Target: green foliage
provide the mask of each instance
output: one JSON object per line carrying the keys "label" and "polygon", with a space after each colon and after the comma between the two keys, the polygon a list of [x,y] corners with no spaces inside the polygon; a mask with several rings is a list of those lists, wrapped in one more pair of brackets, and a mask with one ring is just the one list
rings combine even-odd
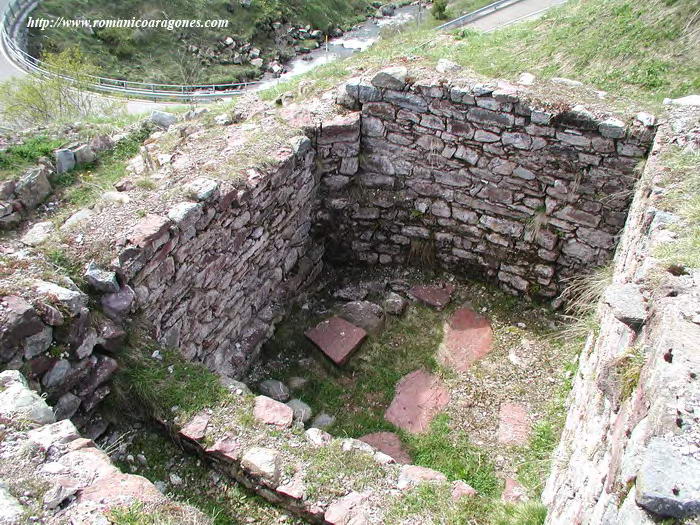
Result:
{"label": "green foliage", "polygon": [[48,0],[42,1],[33,14],[36,18],[74,18],[77,12],[89,19],[164,19],[223,20],[228,22],[227,28],[182,28],[171,31],[159,28],[145,29],[114,28],[96,29],[94,34],[79,30],[68,31],[58,28],[30,31],[30,53],[59,52],[75,46],[92,58],[106,76],[137,81],[171,83],[220,83],[250,80],[258,77],[261,70],[251,65],[203,63],[201,58],[188,51],[188,46],[193,45],[201,49],[216,49],[222,40],[231,35],[237,42],[248,41],[263,51],[263,56],[271,56],[280,50],[274,48],[274,36],[270,24],[275,21],[285,21],[302,26],[310,25],[314,28],[325,30],[338,26],[351,27],[368,14],[370,0],[256,0],[248,7],[243,7],[238,0],[153,0],[145,3],[140,0],[121,0],[117,2],[74,0]]}
{"label": "green foliage", "polygon": [[635,346],[631,348],[617,360],[616,365],[622,384],[621,393],[621,400],[628,399],[632,394],[638,385],[642,370],[646,362],[646,358],[642,347]]}
{"label": "green foliage", "polygon": [[432,16],[437,20],[446,20],[449,16],[447,8],[448,4],[447,0],[434,0],[431,10]]}
{"label": "green foliage", "polygon": [[660,245],[656,249],[654,255],[662,260],[667,267],[700,268],[700,152],[684,150],[676,147],[671,149],[662,159],[663,164],[669,169],[666,183],[668,191],[663,201],[664,208],[668,211],[678,214],[683,219],[682,224],[673,225],[673,229],[677,235],[675,239]]}
{"label": "green foliage", "polygon": [[103,154],[94,165],[64,175],[56,182],[60,186],[66,187],[63,197],[65,201],[74,206],[83,206],[91,204],[103,193],[112,189],[114,183],[126,175],[126,161],[137,154],[142,143],[150,135],[150,128],[144,125],[117,143],[113,149]]}
{"label": "green foliage", "polygon": [[[202,521],[194,522],[182,519],[182,503],[189,503],[209,517],[214,525],[232,525],[241,523],[244,517],[254,518],[256,523],[274,523],[280,512],[264,500],[233,481],[218,484],[212,489],[211,472],[210,467],[195,456],[186,454],[166,436],[147,426],[134,437],[128,452],[133,455],[142,454],[148,459],[145,465],[138,464],[136,473],[154,482],[166,480],[174,469],[184,482],[179,485],[170,485],[168,493],[175,501],[168,506],[154,509],[146,508],[141,504],[114,509],[110,517],[118,525],[171,525],[185,523],[205,525]],[[132,471],[134,465],[127,462],[121,462],[116,465],[126,472]],[[300,523],[295,520],[290,520],[286,523]]]}
{"label": "green foliage", "polygon": [[[335,440],[326,446],[314,450],[307,459],[310,463],[306,471],[304,480],[309,498],[315,498],[322,494],[324,500],[345,495],[350,490],[361,491],[365,488],[378,482],[382,475],[381,471],[376,462],[370,454],[362,453],[355,451],[343,451],[340,441]],[[338,469],[342,467],[343,477],[338,476]]]}
{"label": "green foliage", "polygon": [[451,488],[449,484],[422,484],[409,490],[394,500],[387,517],[387,523],[398,523],[407,518],[420,516],[431,520],[431,523],[442,523],[452,525],[472,525],[476,523],[480,525],[542,525],[546,517],[546,509],[540,503],[530,503],[514,505],[502,503],[498,500],[481,496],[462,498],[456,502],[451,499]]}
{"label": "green foliage", "polygon": [[[52,123],[72,121],[91,115],[93,108],[93,98],[87,93],[86,86],[89,81],[89,76],[95,74],[97,70],[78,48],[68,48],[59,53],[44,56],[46,68],[57,75],[44,77],[34,74],[10,79],[0,86],[0,117],[6,122],[16,127],[27,127]],[[66,75],[74,80],[67,80],[60,75]]]}
{"label": "green foliage", "polygon": [[59,139],[51,139],[45,136],[37,136],[26,140],[21,144],[10,146],[4,151],[0,152],[0,181],[13,177],[34,163],[41,157],[46,156],[50,156],[54,150],[60,147],[64,142]]}
{"label": "green foliage", "polygon": [[449,419],[444,413],[435,418],[431,424],[429,431],[419,434],[403,434],[415,464],[437,470],[445,474],[449,480],[464,480],[478,491],[481,495],[496,496],[500,493],[500,483],[496,477],[494,465],[485,453],[470,443],[465,433],[451,427]]}
{"label": "green foliage", "polygon": [[[324,411],[336,416],[336,422],[331,431],[336,434],[358,437],[368,433],[383,430],[394,430],[393,426],[384,419],[384,412],[394,396],[396,383],[405,375],[417,368],[436,369],[434,357],[442,337],[442,319],[446,312],[439,312],[427,307],[417,305],[409,308],[403,317],[387,319],[387,325],[380,335],[369,338],[344,367],[343,380],[339,380],[336,371],[331,369],[326,373],[313,374],[309,377],[308,371],[300,367],[293,367],[283,372],[285,377],[300,375],[308,377],[309,381],[302,390],[297,393],[298,397],[312,406],[316,412]],[[274,339],[267,344],[267,352],[282,355],[301,351],[311,355],[317,351],[298,328],[302,326],[311,326],[322,319],[311,318],[302,310],[298,310],[287,320],[278,326]],[[352,388],[347,387],[348,381],[352,381]]]}
{"label": "green foliage", "polygon": [[[200,364],[185,361],[177,350],[161,348],[140,337],[131,342],[132,346],[126,349],[119,355],[120,368],[114,381],[116,398],[113,405],[120,411],[125,409],[136,414],[144,412],[162,420],[173,418],[172,407],[180,407],[178,412],[184,419],[204,408],[217,405],[226,399],[227,391],[219,382],[218,377]],[[150,356],[156,349],[161,353],[162,360],[155,359]]]}

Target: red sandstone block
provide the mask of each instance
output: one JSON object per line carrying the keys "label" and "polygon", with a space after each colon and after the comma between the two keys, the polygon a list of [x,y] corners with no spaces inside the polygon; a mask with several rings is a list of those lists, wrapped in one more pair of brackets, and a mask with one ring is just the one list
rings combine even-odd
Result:
{"label": "red sandstone block", "polygon": [[363,329],[354,325],[339,317],[334,317],[323,321],[316,326],[305,333],[306,337],[318,346],[322,352],[328,356],[332,361],[338,365],[344,364],[350,356],[360,345],[367,335]]}

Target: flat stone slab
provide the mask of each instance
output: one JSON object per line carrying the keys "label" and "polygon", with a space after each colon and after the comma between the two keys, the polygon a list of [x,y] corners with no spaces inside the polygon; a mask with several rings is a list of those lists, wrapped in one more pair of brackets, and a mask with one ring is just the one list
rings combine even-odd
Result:
{"label": "flat stone slab", "polygon": [[367,335],[367,332],[363,329],[354,325],[339,317],[333,317],[320,323],[315,327],[305,332],[306,337],[319,347],[320,350],[332,360],[335,364],[340,365],[344,364],[350,356],[360,345]]}
{"label": "flat stone slab", "polygon": [[515,403],[504,403],[500,406],[499,413],[498,442],[507,445],[514,445],[521,446],[527,444],[530,433],[530,424],[527,410],[523,405]]}
{"label": "flat stone slab", "polygon": [[404,465],[399,473],[398,486],[399,490],[405,490],[411,487],[424,483],[438,483],[447,481],[446,476],[442,473],[432,469],[415,465]]}
{"label": "flat stone slab", "polygon": [[413,433],[420,433],[427,430],[431,421],[447,404],[450,398],[448,390],[439,378],[423,369],[419,369],[404,376],[397,385],[395,396],[385,414],[385,419],[400,428]]}
{"label": "flat stone slab", "polygon": [[441,286],[437,285],[418,285],[413,287],[409,290],[409,294],[417,300],[435,308],[441,310],[450,303],[452,294],[456,288],[452,285],[445,285]]}
{"label": "flat stone slab", "polygon": [[441,363],[460,372],[466,372],[470,366],[487,354],[492,349],[493,335],[491,325],[488,319],[480,315],[471,309],[465,307],[457,310],[444,325],[444,337],[438,352],[438,357]]}
{"label": "flat stone slab", "polygon": [[411,463],[411,458],[407,451],[404,447],[398,435],[391,432],[376,432],[360,437],[359,439],[394,459],[398,463],[406,464]]}

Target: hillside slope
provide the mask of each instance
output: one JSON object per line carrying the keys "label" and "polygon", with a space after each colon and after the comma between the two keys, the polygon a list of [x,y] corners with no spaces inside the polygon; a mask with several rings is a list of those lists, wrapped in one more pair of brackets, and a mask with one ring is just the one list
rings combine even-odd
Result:
{"label": "hillside slope", "polygon": [[[336,27],[349,27],[375,11],[368,0],[255,0],[248,2],[236,0],[125,0],[115,2],[104,0],[45,0],[31,15],[37,19],[112,19],[226,20],[230,24],[224,29],[139,29],[117,28],[97,29],[49,28],[45,30],[34,29],[30,33],[30,52],[36,56],[49,52],[59,52],[71,47],[78,47],[108,76],[133,80],[181,83],[196,83],[225,82],[255,78],[260,68],[250,62],[249,48],[258,47],[266,63],[294,54],[291,43],[279,44],[287,37],[286,26],[274,32],[272,24],[276,22],[288,23],[297,26],[307,26],[327,32]],[[235,41],[235,45],[224,46],[223,42],[229,37]]]}
{"label": "hillside slope", "polygon": [[[295,89],[296,83],[314,81],[320,90],[365,67],[381,66],[408,59],[412,64],[435,63],[441,58],[446,58],[489,77],[516,79],[524,70],[542,77],[569,77],[609,92],[647,103],[659,103],[666,97],[677,97],[700,92],[700,4],[695,0],[570,0],[566,4],[548,12],[540,19],[511,26],[492,33],[482,34],[468,29],[449,34],[438,34],[429,30],[406,32],[387,38],[365,53],[360,54],[341,64],[332,64],[269,94],[274,96],[281,90]],[[304,92],[313,93],[308,85]]]}

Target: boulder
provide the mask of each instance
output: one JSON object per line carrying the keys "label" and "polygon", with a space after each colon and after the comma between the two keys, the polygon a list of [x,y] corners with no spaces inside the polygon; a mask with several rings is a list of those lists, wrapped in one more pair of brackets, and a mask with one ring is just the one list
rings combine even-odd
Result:
{"label": "boulder", "polygon": [[442,473],[432,469],[415,465],[404,465],[400,471],[398,481],[398,487],[401,491],[423,483],[438,483],[447,481],[446,476]]}
{"label": "boulder", "polygon": [[405,86],[408,73],[407,68],[400,66],[383,69],[372,78],[371,83],[374,86],[381,89],[402,90]]}
{"label": "boulder", "polygon": [[260,383],[258,387],[260,393],[277,401],[282,402],[286,402],[290,397],[290,393],[288,388],[285,384],[277,380],[269,379]]}
{"label": "boulder", "polygon": [[690,450],[694,447],[685,447],[677,446],[662,437],[653,437],[650,442],[645,452],[644,458],[636,479],[636,503],[646,510],[662,517],[671,517],[679,519],[684,519],[700,513],[700,459]]}
{"label": "boulder", "polygon": [[262,423],[284,428],[291,426],[293,419],[294,413],[292,408],[280,402],[265,396],[256,396],[253,414],[255,419]]}
{"label": "boulder", "polygon": [[88,299],[87,295],[81,292],[77,289],[68,289],[53,283],[38,280],[34,282],[34,289],[41,295],[46,296],[59,303],[68,311],[73,315],[78,315],[81,311],[86,306]]}
{"label": "boulder", "polygon": [[636,329],[645,322],[647,315],[647,311],[646,302],[638,285],[628,283],[626,284],[614,284],[609,286],[605,291],[603,300],[612,310],[615,317],[622,322]]}
{"label": "boulder", "polygon": [[72,170],[76,165],[76,161],[74,153],[69,149],[59,149],[54,151],[54,155],[56,160],[56,171],[58,174],[62,174]]}
{"label": "boulder", "polygon": [[115,272],[103,270],[93,261],[91,261],[88,266],[84,275],[87,282],[97,291],[107,293],[114,293],[118,292],[120,288],[116,276]]}
{"label": "boulder", "polygon": [[405,310],[407,305],[407,301],[400,295],[394,292],[388,292],[382,304],[383,310],[389,314],[399,316],[403,314]]}
{"label": "boulder", "polygon": [[288,407],[292,408],[294,420],[299,421],[305,423],[309,421],[312,415],[312,410],[309,405],[302,401],[298,399],[293,399],[286,403]]}
{"label": "boulder", "polygon": [[339,311],[339,316],[353,324],[362,328],[369,334],[375,335],[383,329],[385,324],[385,316],[383,310],[379,305],[366,301],[353,301],[342,306]]}
{"label": "boulder", "polygon": [[359,440],[363,441],[383,453],[391,457],[395,462],[400,463],[407,464],[411,462],[411,458],[398,435],[392,432],[376,432],[360,437]]}
{"label": "boulder", "polygon": [[313,420],[310,426],[313,428],[321,429],[325,429],[331,427],[335,422],[335,417],[330,415],[326,413],[319,413]]}
{"label": "boulder", "polygon": [[126,285],[115,293],[110,293],[102,296],[101,301],[102,309],[106,316],[116,322],[121,322],[126,315],[130,312],[136,296],[133,290],[130,286]]}
{"label": "boulder", "polygon": [[280,476],[280,456],[279,452],[273,449],[260,447],[253,447],[244,452],[241,461],[241,467],[252,475],[259,477],[276,487],[279,482]]}
{"label": "boulder", "polygon": [[47,176],[46,169],[42,167],[37,167],[29,170],[17,181],[15,189],[15,194],[17,198],[26,209],[30,210],[34,209],[48,197],[52,193],[52,188]]}
{"label": "boulder", "polygon": [[[20,379],[10,381],[17,372],[13,371],[7,371],[0,374],[1,384],[5,387],[0,393],[0,416],[5,419],[25,420],[26,421],[43,425],[53,423],[55,420],[53,412],[42,397],[28,388],[24,379],[20,375]],[[9,386],[4,386],[9,382]]]}
{"label": "boulder", "polygon": [[420,433],[427,430],[431,421],[448,403],[450,396],[446,387],[438,377],[424,370],[420,369],[406,375],[397,383],[395,396],[385,413],[385,419],[400,428],[413,433]]}
{"label": "boulder", "polygon": [[171,126],[175,124],[178,120],[178,116],[171,113],[156,110],[152,112],[150,119],[153,123],[167,130]]}
{"label": "boulder", "polygon": [[22,237],[20,241],[24,244],[30,246],[36,246],[46,241],[55,230],[54,224],[50,221],[45,221],[34,224]]}
{"label": "boulder", "polygon": [[367,335],[365,330],[352,324],[340,317],[333,317],[320,323],[312,329],[305,332],[306,337],[314,343],[337,365],[342,365],[348,360],[350,356],[361,344]]}

